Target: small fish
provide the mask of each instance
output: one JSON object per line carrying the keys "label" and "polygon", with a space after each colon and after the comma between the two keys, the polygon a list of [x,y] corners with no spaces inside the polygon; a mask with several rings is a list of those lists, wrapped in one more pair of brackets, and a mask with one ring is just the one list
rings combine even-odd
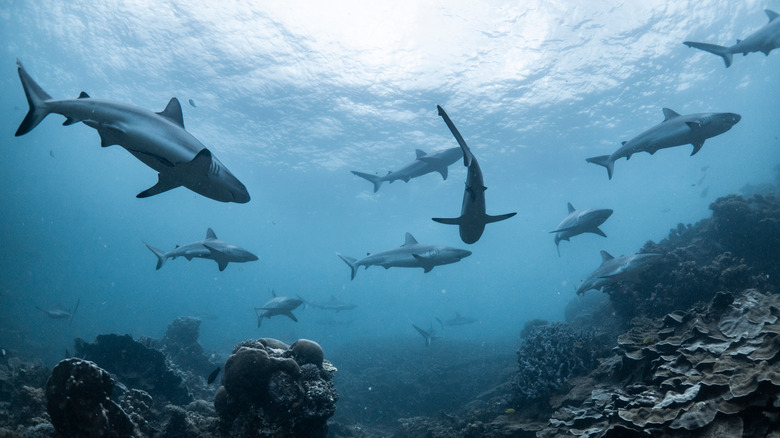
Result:
{"label": "small fish", "polygon": [[193,107],[197,107],[193,99],[189,99],[189,104]]}
{"label": "small fish", "polygon": [[509,408],[505,410],[504,413],[510,415],[516,413],[516,410],[512,408]]}
{"label": "small fish", "polygon": [[210,384],[214,382],[219,374],[221,370],[221,367],[217,367],[214,371],[211,372],[207,379],[207,384]]}

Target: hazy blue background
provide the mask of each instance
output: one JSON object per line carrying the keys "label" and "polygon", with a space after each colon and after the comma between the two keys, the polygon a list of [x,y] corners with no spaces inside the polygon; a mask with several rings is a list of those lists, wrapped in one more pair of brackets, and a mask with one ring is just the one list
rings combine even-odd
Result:
{"label": "hazy blue background", "polygon": [[[0,346],[53,363],[77,335],[91,341],[96,334],[114,332],[161,338],[169,322],[181,315],[202,315],[201,341],[207,349],[227,353],[239,340],[268,336],[290,341],[303,337],[319,341],[328,351],[355,337],[406,337],[415,349],[423,346],[411,323],[424,326],[458,312],[481,319],[479,324],[445,331],[447,339],[515,341],[524,321],[535,318],[559,320],[578,283],[599,264],[601,248],[617,255],[636,252],[647,240],[660,240],[678,222],[691,223],[709,215],[708,203],[745,185],[771,180],[778,161],[780,54],[738,56],[728,70],[719,57],[683,46],[684,39],[730,45],[766,24],[765,8],[780,11],[780,1],[546,1],[334,2],[16,1],[0,5],[0,201],[3,227],[0,248]],[[120,147],[100,148],[96,131],[83,125],[61,127],[62,116],[52,115],[25,137],[12,136],[28,109],[14,64],[17,57],[50,96],[74,99],[83,89],[92,96],[161,111],[173,95],[182,100],[185,126],[245,183],[253,199],[248,205],[222,204],[181,188],[145,200],[134,196],[158,181],[155,173]],[[456,227],[434,223],[429,218],[458,216],[466,170],[458,161],[445,182],[436,174],[383,186],[378,193],[349,170],[384,173],[412,161],[416,147],[431,152],[457,145],[435,109],[438,103],[446,109],[478,158],[485,176],[488,213],[519,212],[515,218],[488,226],[480,242],[469,246],[460,241]],[[603,168],[585,162],[586,157],[611,153],[625,140],[662,121],[662,106],[681,112],[739,112],[743,120],[726,134],[710,140],[694,158],[688,146],[617,161],[611,182]],[[458,264],[438,267],[426,275],[419,269],[361,269],[353,282],[337,252],[355,257],[399,246],[408,230],[421,242],[467,248],[475,253]],[[155,272],[155,258],[141,241],[166,249],[203,238],[208,226],[222,239],[252,250],[261,260],[218,271],[214,261],[174,259]],[[300,323],[278,316],[257,329],[254,310],[270,298],[270,290],[321,302],[333,295],[360,307],[335,316],[352,324],[341,328],[317,323],[334,315],[314,309],[296,310]],[[565,216],[567,201],[579,208],[611,208],[616,211],[603,227],[608,239],[588,234],[562,244],[559,259],[550,233]],[[82,303],[72,323],[51,320],[34,307],[73,306],[79,298]]]}

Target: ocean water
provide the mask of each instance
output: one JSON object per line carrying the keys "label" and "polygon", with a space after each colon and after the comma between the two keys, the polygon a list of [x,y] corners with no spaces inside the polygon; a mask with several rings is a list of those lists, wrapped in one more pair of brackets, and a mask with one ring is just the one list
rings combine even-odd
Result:
{"label": "ocean water", "polygon": [[[677,223],[692,223],[709,215],[708,205],[718,197],[771,180],[779,163],[780,53],[737,56],[728,70],[719,57],[683,46],[685,39],[729,45],[766,24],[764,9],[780,10],[780,1],[659,1],[391,2],[225,2],[131,1],[125,2],[25,0],[0,4],[0,200],[3,230],[0,248],[0,346],[24,357],[54,365],[77,336],[89,340],[104,332],[160,338],[176,316],[201,316],[201,343],[207,351],[225,355],[240,340],[261,337],[316,339],[327,352],[365,340],[407,342],[414,352],[424,354],[424,342],[411,324],[426,328],[459,312],[480,322],[439,333],[448,340],[503,344],[511,354],[524,323],[531,319],[562,320],[581,280],[600,264],[600,249],[616,255],[635,253],[647,240],[661,240]],[[174,95],[182,102],[185,126],[244,183],[253,199],[247,204],[224,204],[180,188],[146,199],[134,197],[157,182],[156,173],[118,146],[102,148],[96,131],[82,124],[61,127],[62,116],[52,114],[26,136],[13,137],[28,108],[16,70],[16,58],[53,98],[76,98],[82,90],[93,96],[160,112]],[[456,227],[434,223],[430,218],[459,216],[466,172],[460,160],[451,166],[447,181],[435,173],[382,186],[378,192],[351,171],[383,174],[413,161],[416,149],[433,152],[458,145],[435,110],[442,104],[477,157],[484,173],[488,214],[519,213],[509,220],[488,225],[482,238],[472,246],[461,242]],[[625,141],[663,120],[663,107],[684,113],[737,112],[743,119],[728,132],[709,140],[695,157],[687,145],[617,161],[613,178],[584,158],[611,153]],[[355,257],[400,246],[407,231],[423,242],[472,250],[470,258],[431,270],[362,268],[354,280],[336,252]],[[169,260],[158,272],[145,242],[165,250],[204,238],[208,226],[222,239],[257,253],[259,261],[230,265],[222,272],[209,260]],[[612,208],[614,215],[601,227],[608,236],[582,235],[561,243],[558,257],[551,232],[566,215],[567,201],[579,208]],[[333,296],[358,308],[336,314],[308,307],[295,310],[298,323],[280,315],[257,327],[254,309],[269,300],[272,292],[322,302]],[[50,319],[37,308],[72,307],[80,303],[72,321]]]}

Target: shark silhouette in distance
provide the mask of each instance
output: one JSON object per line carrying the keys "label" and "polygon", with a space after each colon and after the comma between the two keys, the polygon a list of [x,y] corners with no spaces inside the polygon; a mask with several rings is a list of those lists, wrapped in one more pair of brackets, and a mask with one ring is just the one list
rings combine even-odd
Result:
{"label": "shark silhouette in distance", "polygon": [[426,274],[436,266],[455,263],[472,254],[471,251],[438,245],[419,244],[411,234],[407,232],[405,236],[405,242],[401,247],[368,255],[360,260],[350,257],[337,254],[351,269],[351,279],[355,278],[358,268],[363,265],[366,269],[370,266],[381,266],[387,269],[394,267],[422,268]]}
{"label": "shark silhouette in distance", "polygon": [[681,115],[670,109],[663,107],[664,121],[645,131],[628,141],[624,141],[621,147],[610,155],[605,155],[587,158],[587,162],[602,166],[607,169],[609,179],[612,178],[615,160],[625,157],[628,161],[634,153],[646,152],[652,155],[661,149],[690,144],[694,147],[690,156],[695,155],[702,147],[706,139],[725,133],[741,120],[741,116],[733,113],[701,113],[685,115]]}
{"label": "shark silhouette in distance", "polygon": [[374,187],[374,193],[376,193],[384,182],[392,183],[393,181],[400,180],[407,182],[411,179],[433,172],[437,172],[441,174],[442,178],[446,180],[448,176],[448,167],[455,162],[462,156],[462,152],[460,148],[451,148],[428,155],[420,149],[416,149],[416,160],[395,171],[390,171],[384,176],[378,176],[373,174],[351,171],[355,175],[365,179],[372,183]]}
{"label": "shark silhouette in distance", "polygon": [[138,194],[138,198],[153,196],[181,186],[185,187],[203,196],[222,202],[246,203],[251,199],[245,186],[201,143],[184,128],[181,105],[176,98],[172,98],[164,110],[157,113],[133,106],[104,100],[93,99],[83,91],[77,99],[54,100],[32,79],[17,59],[18,71],[30,108],[15,135],[20,136],[30,132],[51,112],[67,117],[63,125],[70,125],[80,122],[97,130],[101,139],[101,146],[120,145],[142,162],[158,172],[158,182],[150,188]]}
{"label": "shark silhouette in distance", "polygon": [[335,296],[331,296],[329,301],[320,303],[305,301],[305,304],[314,308],[325,310],[332,310],[336,312],[355,309],[357,305],[348,303],[338,300]]}
{"label": "shark silhouette in distance", "polygon": [[584,280],[576,291],[578,295],[583,294],[590,289],[601,290],[606,286],[622,281],[635,281],[640,273],[645,271],[661,258],[663,254],[649,253],[635,254],[616,258],[602,250],[601,253],[603,263]]}
{"label": "shark silhouette in distance", "polygon": [[65,319],[72,320],[73,316],[76,312],[78,308],[80,303],[80,298],[76,304],[72,311],[64,308],[61,306],[57,306],[53,308],[49,309],[44,309],[40,307],[36,306],[36,308],[46,314],[49,318],[54,319]]}
{"label": "shark silhouette in distance", "polygon": [[168,259],[174,259],[177,257],[183,257],[190,261],[194,258],[200,258],[214,260],[218,265],[219,270],[223,271],[229,263],[256,261],[258,257],[252,253],[235,245],[227,243],[218,239],[212,229],[208,227],[206,239],[181,246],[176,246],[173,250],[166,252],[152,246],[145,242],[144,243],[155,255],[158,259],[156,269],[159,270]]}
{"label": "shark silhouette in distance", "polygon": [[456,312],[455,316],[452,318],[444,320],[437,318],[436,319],[443,329],[446,326],[459,326],[471,324],[479,322],[479,320],[474,318],[463,316],[460,313]]}
{"label": "shark silhouette in distance", "polygon": [[571,237],[585,233],[593,233],[607,238],[605,233],[599,228],[612,214],[614,210],[608,209],[592,209],[576,210],[571,203],[567,203],[568,213],[569,213],[552,233],[556,233],[555,240],[556,247],[560,257],[559,243],[563,240],[569,241]]}
{"label": "shark silhouette in distance", "polygon": [[272,299],[268,301],[261,307],[257,307],[254,309],[258,317],[257,327],[261,327],[261,325],[263,318],[269,318],[279,315],[284,315],[296,322],[299,320],[291,312],[305,302],[299,298],[281,297],[276,295],[275,291],[272,291]]}
{"label": "shark silhouette in distance", "polygon": [[464,164],[468,169],[466,183],[462,205],[461,216],[456,218],[433,218],[434,221],[444,224],[458,225],[461,239],[464,243],[471,244],[477,242],[483,233],[487,224],[504,220],[516,215],[516,212],[494,216],[486,214],[485,196],[484,192],[487,188],[484,184],[482,172],[478,163],[461,135],[442,107],[437,105],[438,113],[443,119],[460,146],[463,153]]}
{"label": "shark silhouette in distance", "polygon": [[707,43],[687,41],[683,42],[686,46],[702,50],[722,57],[727,68],[732,64],[733,59],[733,55],[741,53],[745,56],[749,53],[756,52],[761,52],[768,56],[771,51],[780,46],[780,14],[766,8],[765,12],[770,21],[764,26],[744,39],[738,40],[735,45],[728,47]]}
{"label": "shark silhouette in distance", "polygon": [[440,338],[435,335],[436,334],[435,330],[431,327],[426,331],[415,325],[413,323],[412,325],[417,331],[423,337],[425,341],[426,347],[430,346],[432,341]]}

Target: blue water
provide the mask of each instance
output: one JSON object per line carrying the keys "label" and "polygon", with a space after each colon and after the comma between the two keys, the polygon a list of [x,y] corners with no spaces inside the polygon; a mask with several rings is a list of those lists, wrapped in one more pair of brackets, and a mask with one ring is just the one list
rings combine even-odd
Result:
{"label": "blue water", "polygon": [[[202,316],[201,341],[207,351],[226,352],[246,338],[315,339],[329,352],[358,338],[407,338],[411,347],[422,348],[423,341],[411,325],[426,327],[457,312],[480,319],[478,324],[444,331],[446,339],[514,343],[525,321],[537,318],[560,321],[578,283],[600,263],[599,249],[616,255],[636,252],[647,240],[661,240],[676,223],[692,223],[709,215],[708,205],[718,197],[773,179],[780,157],[777,91],[780,87],[780,53],[738,56],[727,70],[719,57],[683,46],[684,39],[729,45],[766,24],[765,8],[780,10],[780,1],[568,2],[535,1],[474,3],[364,2],[121,2],[5,1],[0,7],[0,204],[2,208],[0,283],[0,346],[51,364],[62,357],[74,338],[112,332],[160,338],[175,316]],[[145,200],[134,196],[157,182],[156,173],[118,146],[102,148],[96,131],[81,124],[62,127],[63,117],[53,114],[25,137],[12,136],[28,109],[14,61],[18,58],[50,96],[74,99],[82,90],[94,97],[161,111],[173,95],[182,101],[186,129],[205,144],[247,187],[253,201],[245,205],[219,203],[180,188]],[[488,214],[518,211],[515,218],[489,225],[476,245],[461,243],[456,227],[434,223],[430,218],[458,216],[466,172],[460,161],[452,165],[446,182],[437,174],[383,186],[378,193],[349,170],[384,173],[414,160],[414,150],[436,151],[457,145],[435,109],[442,104],[470,146],[484,171]],[[584,162],[587,157],[611,153],[624,141],[663,120],[663,106],[683,113],[736,112],[743,118],[731,131],[709,140],[694,158],[689,145],[617,161],[611,182],[603,168]],[[423,275],[422,269],[361,269],[354,281],[336,252],[356,257],[402,245],[407,230],[421,242],[471,249],[473,256]],[[155,258],[142,241],[167,250],[203,238],[209,226],[220,238],[256,253],[260,261],[231,265],[221,273],[213,261],[176,259],[155,272]],[[299,323],[277,316],[257,328],[253,308],[267,302],[271,291],[319,302],[335,296],[359,307],[334,316],[352,323],[337,328],[318,323],[335,315],[312,308],[295,310]],[[602,227],[608,238],[584,234],[562,244],[559,258],[550,233],[566,215],[567,201],[579,208],[613,208],[614,214]],[[50,319],[35,307],[72,307],[81,300],[72,322]]]}

